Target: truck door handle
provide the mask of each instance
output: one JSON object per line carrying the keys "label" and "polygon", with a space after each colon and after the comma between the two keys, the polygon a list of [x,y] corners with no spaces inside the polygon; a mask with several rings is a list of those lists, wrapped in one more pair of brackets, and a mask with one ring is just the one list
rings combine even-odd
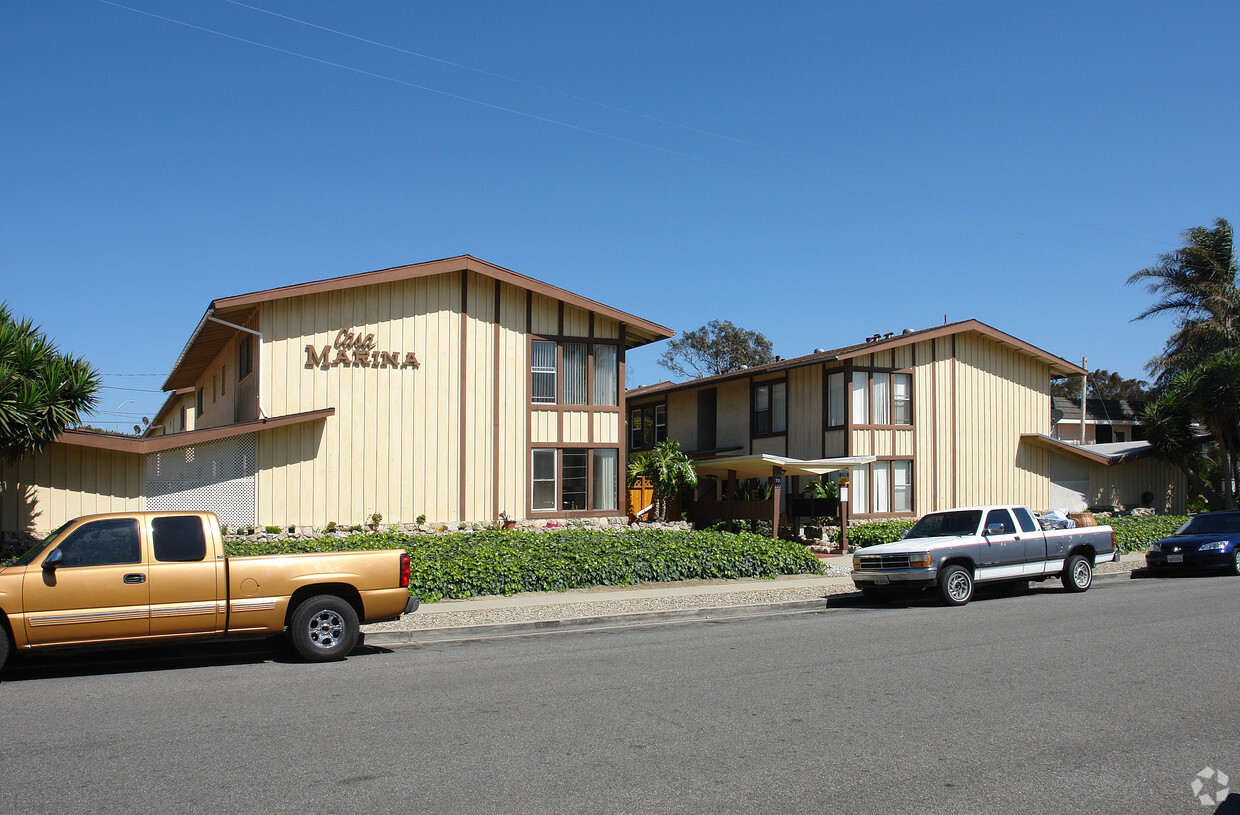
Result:
{"label": "truck door handle", "polygon": [[146,575],[141,573],[132,573],[124,575],[123,581],[127,584],[143,584],[146,580]]}

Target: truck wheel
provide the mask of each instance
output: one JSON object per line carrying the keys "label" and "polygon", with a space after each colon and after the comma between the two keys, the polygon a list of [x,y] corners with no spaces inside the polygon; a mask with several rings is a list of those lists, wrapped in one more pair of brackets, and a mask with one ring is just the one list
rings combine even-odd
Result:
{"label": "truck wheel", "polygon": [[974,581],[969,571],[960,565],[953,565],[946,568],[939,576],[939,590],[941,598],[945,604],[953,606],[962,606],[970,601],[974,590]]}
{"label": "truck wheel", "polygon": [[1240,545],[1237,545],[1234,550],[1230,570],[1231,574],[1240,576]]}
{"label": "truck wheel", "polygon": [[8,632],[2,624],[0,624],[0,670],[2,670],[6,662],[11,650],[11,643]]}
{"label": "truck wheel", "polygon": [[305,659],[312,662],[320,662],[342,658],[354,649],[359,634],[359,626],[356,612],[348,602],[334,595],[319,595],[302,602],[293,614],[290,625],[290,636],[295,649]]}
{"label": "truck wheel", "polygon": [[1093,569],[1090,560],[1080,555],[1072,555],[1067,559],[1061,577],[1061,583],[1067,592],[1083,592],[1089,589],[1092,583]]}

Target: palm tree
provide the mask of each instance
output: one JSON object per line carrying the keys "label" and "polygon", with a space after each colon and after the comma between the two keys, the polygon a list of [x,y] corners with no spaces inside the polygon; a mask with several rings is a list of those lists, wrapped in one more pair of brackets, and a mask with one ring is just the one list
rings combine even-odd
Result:
{"label": "palm tree", "polygon": [[1163,388],[1179,372],[1191,369],[1204,359],[1225,350],[1240,347],[1240,292],[1236,285],[1237,269],[1232,227],[1226,219],[1217,218],[1213,229],[1195,227],[1184,232],[1185,246],[1160,256],[1157,264],[1134,273],[1127,280],[1128,285],[1145,281],[1148,293],[1160,296],[1159,300],[1135,318],[1139,320],[1165,313],[1172,313],[1178,317],[1177,328],[1165,345],[1163,353],[1152,360],[1146,368],[1157,377],[1156,385]]}
{"label": "palm tree", "polygon": [[37,452],[69,428],[79,423],[81,414],[93,408],[98,400],[99,378],[87,362],[60,353],[29,319],[15,321],[6,303],[0,303],[0,457],[12,461],[30,452]]}
{"label": "palm tree", "polygon": [[630,481],[642,476],[649,481],[655,493],[655,520],[666,521],[669,501],[677,495],[683,487],[696,487],[698,482],[697,472],[689,458],[681,451],[679,442],[671,440],[658,443],[652,450],[634,455],[629,461],[628,472]]}

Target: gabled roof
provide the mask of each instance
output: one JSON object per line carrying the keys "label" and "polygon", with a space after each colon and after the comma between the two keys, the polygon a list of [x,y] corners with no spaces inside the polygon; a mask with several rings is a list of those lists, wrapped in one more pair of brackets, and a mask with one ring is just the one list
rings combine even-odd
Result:
{"label": "gabled roof", "polygon": [[210,320],[212,316],[243,326],[254,317],[260,304],[277,300],[464,271],[469,271],[615,319],[625,325],[626,347],[631,348],[672,337],[676,333],[665,327],[535,279],[467,255],[390,268],[265,290],[213,300],[193,333],[164,383],[163,390],[192,386],[201,372],[220,352],[236,333],[236,329]]}
{"label": "gabled roof", "polygon": [[825,362],[842,361],[911,344],[967,332],[977,333],[1022,353],[1047,362],[1052,377],[1079,376],[1087,373],[1081,367],[976,320],[971,319],[920,330],[907,330],[899,334],[876,335],[865,342],[836,349],[819,352],[680,383],[664,382],[635,389],[626,393],[627,399],[691,387],[698,387]]}

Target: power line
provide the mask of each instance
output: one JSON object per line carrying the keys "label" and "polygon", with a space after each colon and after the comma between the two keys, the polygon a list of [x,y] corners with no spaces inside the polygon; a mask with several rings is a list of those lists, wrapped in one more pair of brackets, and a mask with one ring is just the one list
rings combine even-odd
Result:
{"label": "power line", "polygon": [[156,389],[126,388],[126,387],[102,385],[99,388],[107,390],[115,390],[131,392],[152,393],[164,393],[164,391]]}
{"label": "power line", "polygon": [[[796,186],[859,200],[862,196],[848,194],[824,185],[809,183],[801,179],[744,167],[566,122],[438,89],[432,87],[271,45],[151,12],[127,6],[112,0],[96,0],[101,3],[131,12],[286,55],[412,88],[433,94],[583,133],[751,175],[780,181]],[[898,203],[888,203],[887,206],[899,206],[941,219],[979,228],[988,229],[1040,241],[1145,261],[1147,256],[1107,249],[1076,242],[1036,235],[1020,230],[948,215],[938,211],[923,210]]]}

